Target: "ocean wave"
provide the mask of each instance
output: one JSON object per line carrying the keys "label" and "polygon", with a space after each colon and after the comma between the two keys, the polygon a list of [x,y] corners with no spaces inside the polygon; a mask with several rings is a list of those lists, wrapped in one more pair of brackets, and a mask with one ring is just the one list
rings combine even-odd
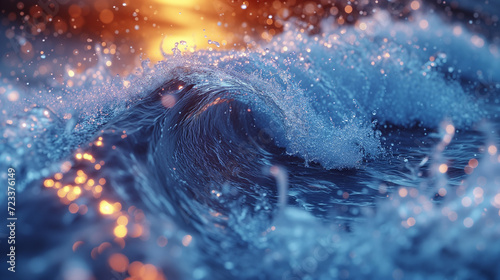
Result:
{"label": "ocean wave", "polygon": [[[22,100],[2,113],[9,118],[2,125],[1,160],[21,170],[26,224],[20,235],[29,238],[39,228],[43,228],[41,248],[56,248],[26,264],[36,275],[47,276],[62,257],[54,253],[59,247],[75,246],[75,239],[86,241],[60,274],[75,267],[105,275],[111,274],[104,261],[88,262],[78,254],[83,251],[98,259],[107,247],[126,245],[106,232],[114,228],[119,214],[130,218],[130,238],[125,238],[129,255],[162,266],[170,278],[202,279],[241,278],[323,279],[339,278],[439,278],[451,276],[456,271],[462,280],[477,274],[485,279],[499,274],[492,261],[497,259],[496,225],[498,201],[496,192],[498,161],[494,140],[487,143],[490,148],[481,161],[469,163],[465,168],[473,174],[464,179],[461,166],[454,168],[442,158],[457,129],[466,131],[457,137],[458,144],[475,150],[452,160],[460,163],[476,156],[476,145],[484,145],[469,128],[478,121],[496,114],[488,105],[483,95],[476,95],[469,81],[478,81],[490,92],[496,92],[498,81],[496,46],[485,39],[443,22],[437,17],[426,14],[411,22],[393,22],[381,11],[365,21],[363,27],[340,27],[325,21],[324,33],[310,37],[288,22],[284,34],[254,50],[216,52],[200,51],[193,54],[171,56],[150,68],[145,62],[137,75],[115,80],[107,75],[102,85],[84,84],[72,92],[58,87],[49,92],[19,92]],[[442,142],[433,142],[440,150],[434,153],[415,143],[422,139],[430,142],[445,119],[453,122],[443,128]],[[71,214],[48,194],[70,205],[77,202],[88,210],[82,217]],[[46,231],[36,212],[44,210],[44,218],[52,217],[51,208],[56,219]],[[55,189],[53,193],[38,188],[40,180],[56,173],[47,185]],[[101,203],[117,212],[100,216]],[[71,201],[66,196],[78,187]],[[471,204],[463,209],[465,196]],[[167,247],[165,255],[157,243]],[[455,181],[444,177],[448,171]],[[415,168],[407,160],[418,161]],[[487,241],[478,239],[484,233]],[[402,165],[392,163],[401,159]]]}

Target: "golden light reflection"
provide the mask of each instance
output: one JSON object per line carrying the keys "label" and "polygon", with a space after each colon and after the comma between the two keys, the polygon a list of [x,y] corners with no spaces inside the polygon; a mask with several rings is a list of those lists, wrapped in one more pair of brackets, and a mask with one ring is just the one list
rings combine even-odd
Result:
{"label": "golden light reflection", "polygon": [[448,166],[445,164],[441,164],[439,167],[439,172],[442,173],[446,173],[448,170]]}
{"label": "golden light reflection", "polygon": [[164,38],[159,37],[151,39],[147,47],[146,52],[153,61],[163,60],[163,56],[160,50],[160,46],[166,53],[172,53],[176,43],[179,43],[178,48],[181,52],[186,51],[192,52],[196,49],[205,49],[209,47],[213,49],[225,48],[228,44],[232,45],[235,38],[233,33],[228,31],[221,23],[218,15],[214,13],[214,4],[210,1],[184,0],[186,1],[168,0],[155,0],[153,2],[157,8],[157,13],[168,19],[169,23],[172,28],[164,28]]}
{"label": "golden light reflection", "polygon": [[113,205],[106,201],[107,200],[102,200],[99,205],[99,208],[100,212],[104,215],[108,215],[112,214],[116,211]]}
{"label": "golden light reflection", "polygon": [[54,181],[52,179],[48,179],[44,181],[44,186],[48,188],[50,188],[54,186]]}
{"label": "golden light reflection", "polygon": [[[53,178],[48,178],[43,181],[44,188],[53,188],[63,204],[67,205],[68,212],[72,214],[78,214],[85,215],[90,208],[82,202],[96,205],[86,200],[89,198],[99,199],[103,191],[102,185],[106,184],[106,178],[91,178],[94,169],[98,170],[106,163],[101,159],[98,164],[91,164],[97,160],[94,156],[88,153],[76,153],[74,158],[78,161],[83,160],[89,161],[90,163],[83,162],[78,164],[87,164],[82,166],[79,165],[81,169],[75,169],[70,161],[66,162],[61,166],[62,172],[55,173]],[[145,216],[143,211],[133,206],[128,207],[127,211],[122,210],[122,204],[119,202],[112,202],[103,199],[99,201],[95,200],[99,207],[99,212],[108,219],[115,220],[115,225],[109,233],[113,238],[114,243],[104,242],[91,250],[90,254],[93,259],[97,259],[98,255],[102,254],[106,249],[118,246],[123,250],[125,247],[125,237],[148,239],[149,235],[149,230]],[[131,276],[136,275],[136,279],[149,279],[164,280],[166,279],[162,271],[152,264],[143,264],[139,262],[135,262],[129,265],[129,260],[124,254],[116,253],[109,257],[108,262],[109,266],[115,271],[126,274],[128,270]],[[191,236],[185,236],[183,240],[183,245],[186,246],[191,242]],[[83,244],[83,241],[76,241],[72,247],[73,251]],[[158,245],[164,246],[169,242],[165,239],[158,239]],[[102,145],[102,137],[99,137],[96,144],[97,148]],[[67,181],[64,185],[61,181],[65,177]],[[77,200],[83,196],[85,200]],[[65,174],[70,172],[73,176]],[[98,165],[100,168],[94,168]]]}
{"label": "golden light reflection", "polygon": [[117,222],[117,224],[121,225],[125,225],[124,226],[128,224],[128,218],[126,216],[122,215],[123,216],[118,217]]}
{"label": "golden light reflection", "polygon": [[126,236],[127,234],[127,230],[126,226],[122,225],[117,225],[114,229],[114,233],[116,237],[122,238]]}

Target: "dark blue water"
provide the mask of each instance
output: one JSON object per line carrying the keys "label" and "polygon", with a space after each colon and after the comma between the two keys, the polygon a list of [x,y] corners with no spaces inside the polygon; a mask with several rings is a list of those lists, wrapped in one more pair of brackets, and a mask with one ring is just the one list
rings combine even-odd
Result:
{"label": "dark blue water", "polygon": [[130,275],[147,279],[346,279],[496,279],[500,273],[497,263],[500,256],[500,183],[497,144],[500,67],[498,44],[470,31],[459,22],[445,22],[432,13],[416,15],[413,21],[393,21],[382,11],[363,21],[367,28],[337,26],[325,20],[322,34],[311,36],[296,30],[292,24],[273,42],[251,51],[199,52],[190,55],[172,56],[150,68],[146,63],[137,75],[113,79],[100,69],[105,82],[94,86],[87,80],[76,90],[56,88],[47,93],[16,88],[22,98],[17,102],[8,101],[7,94],[2,95],[1,153],[2,171],[14,166],[18,179],[18,279],[127,279]]}

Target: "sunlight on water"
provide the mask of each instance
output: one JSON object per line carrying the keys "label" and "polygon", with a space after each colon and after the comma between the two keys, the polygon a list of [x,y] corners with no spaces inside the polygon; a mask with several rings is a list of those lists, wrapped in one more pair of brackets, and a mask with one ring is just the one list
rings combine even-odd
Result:
{"label": "sunlight on water", "polygon": [[[313,14],[326,9],[304,4],[308,19],[280,21],[280,33],[260,30],[261,40],[247,49],[229,48],[233,39],[213,18],[201,19],[210,3],[158,1],[158,12],[174,24],[190,23],[161,37],[150,38],[154,49],[133,73],[118,78],[110,70],[118,56],[108,44],[95,44],[97,63],[83,71],[65,64],[63,83],[51,83],[49,87],[20,85],[6,78],[0,81],[0,135],[0,169],[16,168],[19,223],[17,233],[19,261],[17,274],[23,279],[439,279],[496,279],[500,273],[497,263],[500,247],[500,156],[498,152],[500,64],[497,41],[470,28],[462,21],[448,21],[427,8],[428,2],[410,1],[396,18],[389,8],[353,18],[359,7],[352,4],[328,7],[329,16],[312,28]],[[238,9],[253,11],[256,2],[236,2]],[[101,11],[99,15],[103,23],[116,15]],[[285,4],[273,3],[273,9],[284,14]],[[268,17],[265,24],[277,29],[276,18]]]}

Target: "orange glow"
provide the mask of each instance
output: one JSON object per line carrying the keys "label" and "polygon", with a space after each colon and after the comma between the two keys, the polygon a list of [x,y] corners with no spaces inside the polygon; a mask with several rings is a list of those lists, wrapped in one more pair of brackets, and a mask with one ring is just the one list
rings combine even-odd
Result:
{"label": "orange glow", "polygon": [[493,155],[497,153],[497,147],[493,145],[490,145],[488,148],[488,153],[491,155]]}
{"label": "orange glow", "polygon": [[133,227],[131,234],[131,237],[136,238],[140,237],[143,233],[143,227],[141,225],[135,224]]}
{"label": "orange glow", "polygon": [[73,201],[76,200],[78,196],[72,191],[70,192],[68,192],[66,196],[66,197],[69,201]]}
{"label": "orange glow", "polygon": [[104,242],[100,244],[97,249],[98,253],[101,254],[108,248],[110,248],[113,246],[108,242]]}
{"label": "orange glow", "polygon": [[81,192],[81,188],[77,186],[77,188],[76,186],[73,190],[73,193],[77,194],[75,195],[80,195],[82,191]]}
{"label": "orange glow", "polygon": [[116,253],[112,255],[111,255],[108,261],[109,264],[112,269],[118,272],[125,272],[128,268],[129,264],[129,260],[128,259],[125,255],[117,253]]}
{"label": "orange glow", "polygon": [[128,272],[132,277],[141,277],[140,271],[141,273],[141,267],[142,269],[143,265],[142,263],[138,261],[134,261],[129,265]]}
{"label": "orange glow", "polygon": [[[231,99],[222,99],[219,97],[215,99],[215,100],[201,108],[200,111],[195,114],[195,117],[197,117],[202,113],[206,111],[209,107],[217,105],[223,103],[228,103],[233,100]],[[191,117],[191,115],[188,116]]]}
{"label": "orange glow", "polygon": [[76,203],[72,203],[71,205],[70,203],[69,209],[70,213],[74,214],[78,212],[79,208],[79,207]]}
{"label": "orange glow", "polygon": [[57,194],[60,198],[64,197],[66,193],[63,189],[59,189],[57,193]]}
{"label": "orange glow", "polygon": [[192,239],[192,236],[191,235],[187,235],[185,236],[184,236],[182,240],[182,244],[187,247],[191,243]]}
{"label": "orange glow", "polygon": [[126,236],[127,234],[127,228],[123,225],[119,225],[114,228],[114,233],[116,237],[122,238]]}
{"label": "orange glow", "polygon": [[400,188],[399,191],[399,195],[402,197],[406,197],[408,194],[408,192],[406,188]]}
{"label": "orange glow", "polygon": [[76,18],[78,18],[81,14],[81,9],[78,5],[74,4],[69,7],[68,11],[71,17]]}
{"label": "orange glow", "polygon": [[414,10],[418,10],[420,7],[420,3],[417,1],[412,1],[411,4],[411,8]]}
{"label": "orange glow", "polygon": [[115,202],[113,205],[113,207],[115,210],[115,212],[120,211],[122,207],[120,203],[119,202]]}
{"label": "orange glow", "polygon": [[81,245],[85,242],[81,241],[77,241],[73,244],[72,249],[74,251],[76,251],[80,245]]}
{"label": "orange glow", "polygon": [[478,161],[475,159],[471,159],[470,161],[469,159],[468,165],[472,168],[476,168],[478,165]]}
{"label": "orange glow", "polygon": [[114,213],[115,211],[115,210],[112,204],[111,204],[105,200],[102,200],[100,203],[100,208],[99,206],[100,212],[104,215],[109,215]]}
{"label": "orange glow", "polygon": [[205,49],[210,46],[213,49],[219,49],[216,45],[209,44],[209,40],[217,42],[220,42],[220,48],[226,47],[222,43],[225,40],[228,44],[232,44],[235,39],[233,33],[227,31],[225,27],[218,23],[218,17],[207,16],[205,11],[210,11],[214,9],[214,3],[210,1],[184,0],[185,1],[171,0],[154,0],[159,14],[168,19],[170,25],[177,27],[165,30],[165,38],[155,37],[148,43],[147,54],[153,62],[163,59],[160,49],[160,45],[166,53],[172,53],[171,49],[175,47],[175,44],[184,41],[185,45],[178,45],[179,51],[186,51],[193,52],[196,45],[196,49]]}
{"label": "orange glow", "polygon": [[416,222],[414,218],[412,217],[411,217],[407,219],[407,223],[409,227],[410,225],[410,227],[415,225]]}
{"label": "orange glow", "polygon": [[122,249],[124,248],[126,244],[124,239],[122,238],[116,237],[114,240],[115,243],[119,245]]}
{"label": "orange glow", "polygon": [[105,9],[101,11],[99,15],[99,19],[105,24],[108,24],[112,22],[114,18],[114,15],[112,11],[108,9]]}
{"label": "orange glow", "polygon": [[444,173],[446,173],[448,169],[448,166],[445,164],[441,164],[439,167],[439,172]]}
{"label": "orange glow", "polygon": [[446,132],[449,134],[454,134],[455,130],[455,127],[452,125],[450,124],[446,126]]}
{"label": "orange glow", "polygon": [[57,180],[61,180],[63,177],[62,173],[56,173],[54,176],[55,179]]}
{"label": "orange glow", "polygon": [[63,173],[67,172],[71,169],[72,165],[71,162],[67,161],[61,164],[61,170]]}
{"label": "orange glow", "polygon": [[352,6],[348,5],[344,8],[344,9],[347,14],[350,14],[353,10]]}
{"label": "orange glow", "polygon": [[118,217],[117,222],[117,224],[122,225],[127,225],[128,223],[128,218],[126,216],[122,215],[123,216]]}
{"label": "orange glow", "polygon": [[151,264],[146,264],[142,266],[139,272],[142,277],[142,279],[149,279],[153,280],[157,278],[158,274],[158,272],[155,266]]}
{"label": "orange glow", "polygon": [[474,169],[468,165],[466,167],[465,165],[464,171],[466,174],[470,174],[472,173]]}
{"label": "orange glow", "polygon": [[81,184],[85,183],[86,179],[86,177],[82,176],[76,176],[74,180],[75,184]]}
{"label": "orange glow", "polygon": [[58,190],[57,195],[61,198],[65,197],[66,195],[70,190],[70,186],[68,185]]}
{"label": "orange glow", "polygon": [[91,154],[85,153],[84,155],[83,153],[83,158],[87,160],[92,161],[93,160],[93,156]]}
{"label": "orange glow", "polygon": [[95,194],[96,193],[101,193],[102,191],[102,186],[98,185],[94,187]]}
{"label": "orange glow", "polygon": [[18,100],[19,98],[19,93],[16,91],[11,91],[13,92],[9,93],[7,97],[9,101],[14,102]]}
{"label": "orange glow", "polygon": [[54,186],[54,181],[52,179],[48,179],[44,181],[44,186],[48,188],[50,188]]}
{"label": "orange glow", "polygon": [[87,213],[88,211],[88,207],[86,205],[82,205],[78,208],[80,208],[79,211],[80,214],[83,215]]}

